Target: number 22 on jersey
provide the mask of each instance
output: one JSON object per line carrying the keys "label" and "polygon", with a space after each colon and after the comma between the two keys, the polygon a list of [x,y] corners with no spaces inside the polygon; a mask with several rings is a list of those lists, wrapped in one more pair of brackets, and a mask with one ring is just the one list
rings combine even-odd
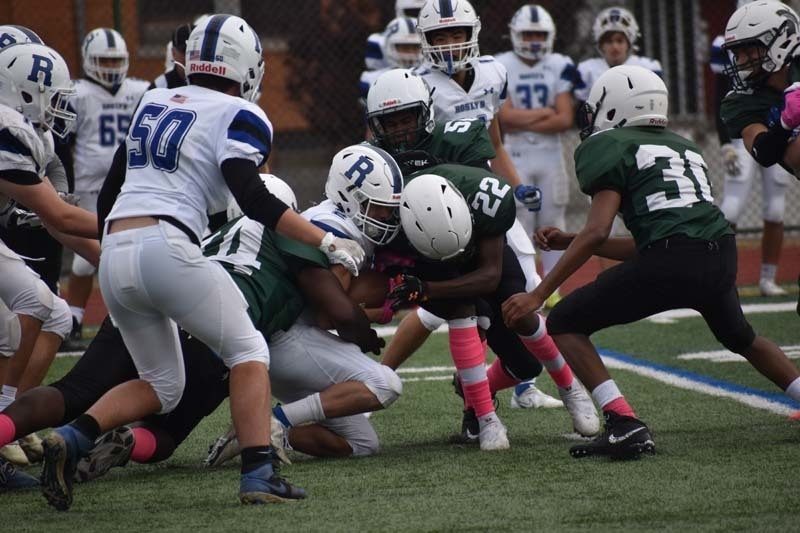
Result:
{"label": "number 22 on jersey", "polygon": [[476,193],[472,202],[471,207],[475,210],[480,210],[489,217],[495,217],[503,199],[511,188],[509,184],[505,184],[501,187],[498,179],[491,177],[486,177],[481,180],[479,187],[480,191]]}
{"label": "number 22 on jersey", "polygon": [[136,120],[131,127],[129,133],[133,148],[128,150],[128,167],[133,168],[140,168],[151,165],[157,169],[173,173],[178,167],[181,146],[188,132],[196,118],[196,113],[190,110],[178,109],[168,110],[167,106],[151,103],[143,108],[138,114]]}

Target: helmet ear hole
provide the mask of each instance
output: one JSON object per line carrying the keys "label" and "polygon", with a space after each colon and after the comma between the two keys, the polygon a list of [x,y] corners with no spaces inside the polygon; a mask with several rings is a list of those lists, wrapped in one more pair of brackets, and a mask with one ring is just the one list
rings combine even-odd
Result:
{"label": "helmet ear hole", "polygon": [[26,91],[21,91],[20,93],[22,97],[24,102],[27,104],[29,104],[33,102],[33,97]]}
{"label": "helmet ear hole", "polygon": [[606,117],[608,121],[613,121],[614,117],[616,113],[616,109],[612,109],[607,112]]}

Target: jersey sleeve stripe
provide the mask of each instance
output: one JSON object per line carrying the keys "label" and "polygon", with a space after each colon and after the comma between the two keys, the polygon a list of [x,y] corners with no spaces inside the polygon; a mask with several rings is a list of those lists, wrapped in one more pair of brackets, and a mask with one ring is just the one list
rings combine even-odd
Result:
{"label": "jersey sleeve stripe", "polygon": [[271,148],[271,133],[267,125],[258,116],[251,112],[246,110],[240,110],[236,115],[228,128],[228,138],[234,140],[248,144],[260,152],[266,157],[269,155]]}
{"label": "jersey sleeve stripe", "polygon": [[351,237],[339,229],[329,225],[323,222],[315,220],[311,220],[311,223],[323,230],[329,232],[338,237],[342,238],[351,239]]}
{"label": "jersey sleeve stripe", "polygon": [[3,128],[0,132],[0,150],[24,156],[33,157],[31,150],[21,141],[10,132],[8,128]]}
{"label": "jersey sleeve stripe", "polygon": [[564,68],[560,76],[560,79],[565,81],[574,82],[576,78],[577,71],[573,63],[568,63]]}
{"label": "jersey sleeve stripe", "polygon": [[367,44],[366,52],[365,54],[367,58],[379,60],[383,60],[383,54],[380,45],[376,42],[372,41],[368,41]]}

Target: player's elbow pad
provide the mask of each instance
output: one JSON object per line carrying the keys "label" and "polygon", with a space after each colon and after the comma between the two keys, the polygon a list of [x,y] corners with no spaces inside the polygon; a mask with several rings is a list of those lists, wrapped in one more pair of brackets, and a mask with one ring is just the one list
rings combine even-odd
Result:
{"label": "player's elbow pad", "polygon": [[759,133],[755,138],[752,148],[751,153],[754,159],[761,165],[765,167],[769,167],[782,160],[792,132],[786,130],[779,126],[775,126],[766,131]]}

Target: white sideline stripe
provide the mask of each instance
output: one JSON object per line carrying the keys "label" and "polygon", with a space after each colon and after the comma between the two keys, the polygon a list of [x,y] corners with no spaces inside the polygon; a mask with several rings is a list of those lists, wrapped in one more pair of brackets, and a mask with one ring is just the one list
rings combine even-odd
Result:
{"label": "white sideline stripe", "polygon": [[667,372],[625,362],[609,357],[601,356],[607,368],[622,369],[665,383],[674,387],[719,397],[729,398],[752,407],[783,415],[789,415],[797,411],[790,407],[758,396],[730,391],[704,383],[693,380]]}
{"label": "white sideline stripe", "polygon": [[[745,358],[726,349],[710,351],[693,352],[682,354],[676,357],[680,360],[705,360],[717,363],[742,362],[748,362]],[[789,359],[800,359],[800,344],[796,345],[784,345],[780,347]]]}
{"label": "white sideline stripe", "polygon": [[[784,312],[796,310],[796,302],[782,302],[780,303],[767,303],[747,304],[741,306],[745,314],[768,313]],[[659,313],[648,318],[646,320],[656,323],[667,324],[673,323],[679,318],[698,317],[702,316],[697,311],[690,309],[678,309]]]}

